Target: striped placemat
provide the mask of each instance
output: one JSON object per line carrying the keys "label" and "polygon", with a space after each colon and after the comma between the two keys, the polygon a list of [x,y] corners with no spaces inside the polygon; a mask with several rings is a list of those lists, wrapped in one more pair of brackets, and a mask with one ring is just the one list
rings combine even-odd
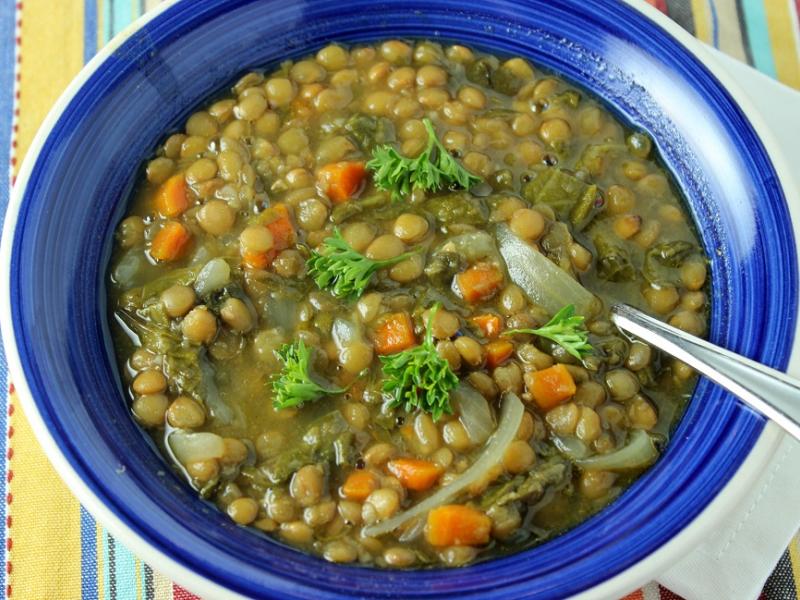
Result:
{"label": "striped placemat", "polygon": [[[7,430],[7,436],[0,435],[0,498],[0,517],[4,526],[0,528],[0,587],[9,598],[41,600],[104,599],[186,599],[194,597],[143,563],[98,525],[65,487],[41,451],[11,389],[9,393],[5,359],[0,348],[0,431]],[[155,0],[6,0],[0,3],[0,152],[7,152],[8,169],[0,168],[0,220],[8,201],[9,186],[41,120],[69,81],[103,44],[155,4]],[[800,89],[800,58],[798,36],[798,0],[649,0],[656,6],[700,39],[790,85]],[[769,600],[797,599],[800,579],[800,551],[796,538],[765,587],[763,597]],[[627,597],[636,600],[674,600],[679,597],[653,583]]]}

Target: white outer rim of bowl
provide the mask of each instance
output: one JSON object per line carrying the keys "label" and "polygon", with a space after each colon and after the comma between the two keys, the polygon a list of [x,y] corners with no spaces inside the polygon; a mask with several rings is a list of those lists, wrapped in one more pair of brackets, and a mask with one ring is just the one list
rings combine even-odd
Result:
{"label": "white outer rim of bowl", "polygon": [[[22,408],[47,456],[65,483],[92,515],[139,557],[182,586],[196,593],[221,599],[231,599],[244,597],[192,571],[143,540],[100,501],[72,468],[46,427],[34,401],[25,378],[15,340],[11,314],[9,273],[0,279],[0,321],[9,370]],[[658,550],[623,572],[575,597],[582,600],[619,597],[649,582],[700,543],[705,533],[719,524],[750,488],[771,458],[784,435],[778,427],[769,423],[745,461],[719,494],[689,525]],[[777,173],[789,205],[796,237],[800,240],[800,207],[792,205],[791,198],[800,197],[785,158],[764,120],[747,95],[718,61],[691,35],[656,9],[639,0],[623,1],[667,31],[713,73],[743,110],[764,145]],[[0,244],[0,264],[10,264],[13,236],[23,195],[35,160],[53,127],[78,90],[111,54],[136,31],[156,16],[181,0],[168,0],[135,21],[116,36],[89,61],[67,87],[48,113],[34,138],[23,162],[10,198]],[[788,368],[800,367],[799,355],[797,330]]]}

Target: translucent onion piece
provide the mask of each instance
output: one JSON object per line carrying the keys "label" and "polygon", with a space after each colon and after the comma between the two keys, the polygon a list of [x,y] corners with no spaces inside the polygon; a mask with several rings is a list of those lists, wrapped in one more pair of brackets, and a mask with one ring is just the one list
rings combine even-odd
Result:
{"label": "translucent onion piece", "polygon": [[230,267],[224,259],[220,258],[214,258],[206,263],[199,273],[195,282],[195,290],[199,296],[204,296],[225,286],[230,282]]}
{"label": "translucent onion piece", "polygon": [[572,460],[578,460],[586,458],[589,453],[589,450],[585,443],[574,437],[567,436],[563,437],[553,437],[552,440],[554,445],[561,454]]}
{"label": "translucent onion piece", "polygon": [[231,407],[223,400],[216,384],[214,369],[204,354],[200,358],[199,363],[202,380],[202,398],[204,403],[209,410],[213,419],[217,420],[220,424],[227,425],[232,423],[234,416]]}
{"label": "translucent onion piece", "polygon": [[499,224],[496,229],[500,252],[505,261],[510,278],[526,293],[532,302],[541,306],[553,315],[567,304],[574,304],[577,314],[588,318],[595,314],[599,307],[599,301],[569,274],[517,236],[504,224]]}
{"label": "translucent onion piece", "polygon": [[331,334],[334,342],[339,350],[351,345],[356,342],[363,342],[363,336],[361,330],[356,323],[350,320],[339,317],[333,321]]}
{"label": "translucent onion piece", "polygon": [[637,429],[632,431],[627,444],[622,448],[608,454],[593,456],[589,458],[574,461],[576,465],[586,470],[604,470],[617,471],[645,467],[654,461],[658,456],[658,451],[649,434],[642,430]]}
{"label": "translucent onion piece", "polygon": [[495,427],[492,413],[484,396],[467,383],[461,382],[450,394],[453,405],[459,415],[459,419],[472,443],[476,445],[484,443],[488,439]]}
{"label": "translucent onion piece", "polygon": [[454,252],[460,255],[469,262],[474,262],[484,259],[489,259],[495,262],[499,262],[499,256],[493,237],[486,232],[480,231],[461,234],[450,238],[443,243],[435,252]]}
{"label": "translucent onion piece", "polygon": [[188,432],[181,430],[175,430],[168,436],[168,443],[175,458],[184,466],[194,462],[219,458],[223,456],[224,450],[223,438],[215,434],[207,432]]}
{"label": "translucent onion piece", "polygon": [[114,281],[122,288],[126,289],[134,286],[144,264],[144,259],[141,250],[136,251],[132,250],[123,255],[115,267],[113,273]]}
{"label": "translucent onion piece", "polygon": [[363,528],[362,535],[369,537],[377,537],[390,532],[414,517],[425,515],[428,511],[447,502],[460,492],[485,476],[486,472],[501,461],[510,443],[514,440],[524,413],[524,407],[520,399],[514,393],[507,393],[503,402],[499,425],[494,434],[487,443],[483,452],[475,463],[456,479],[413,507],[384,521]]}

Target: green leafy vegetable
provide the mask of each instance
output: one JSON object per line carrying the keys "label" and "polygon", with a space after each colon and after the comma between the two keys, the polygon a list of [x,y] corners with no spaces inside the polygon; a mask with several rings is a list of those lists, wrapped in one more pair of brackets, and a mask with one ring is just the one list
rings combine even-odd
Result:
{"label": "green leafy vegetable", "polygon": [[439,141],[429,119],[424,118],[423,122],[428,134],[428,141],[426,147],[418,157],[413,159],[402,156],[393,146],[385,145],[375,148],[371,159],[366,166],[373,174],[374,183],[378,189],[391,191],[393,200],[399,200],[410,195],[414,187],[429,191],[438,191],[444,188],[455,186],[467,189],[482,181],[459,164]]}
{"label": "green leafy vegetable", "polygon": [[392,407],[403,406],[407,412],[420,409],[430,413],[434,420],[438,420],[444,414],[453,414],[450,402],[450,391],[459,385],[459,380],[445,359],[437,352],[433,341],[432,328],[432,321],[439,307],[438,303],[431,309],[426,328],[424,340],[421,345],[387,356],[381,356],[382,368],[386,379],[382,389],[393,396]]}
{"label": "green leafy vegetable", "polygon": [[596,185],[590,185],[571,174],[557,167],[541,169],[533,179],[523,187],[522,194],[526,199],[535,204],[548,204],[561,218],[568,218],[576,229],[584,229],[594,217],[604,207],[604,201]]}
{"label": "green leafy vegetable", "polygon": [[569,304],[560,309],[547,324],[537,329],[518,329],[507,331],[505,335],[520,333],[533,334],[550,340],[561,346],[571,355],[579,359],[591,352],[592,348],[588,341],[588,333],[584,326],[584,317],[575,314],[575,305]]}
{"label": "green leafy vegetable", "polygon": [[645,255],[642,271],[645,278],[652,284],[663,286],[668,285],[677,285],[681,282],[680,268],[689,257],[698,253],[698,248],[690,242],[676,240],[676,241],[660,243],[648,249]]}
{"label": "green leafy vegetable", "polygon": [[350,117],[345,124],[344,128],[364,152],[370,152],[374,149],[376,145],[386,143],[394,139],[394,130],[391,123],[388,119],[357,113]]}
{"label": "green leafy vegetable", "polygon": [[607,281],[616,282],[631,281],[636,278],[637,272],[631,260],[630,254],[626,248],[621,245],[611,241],[609,238],[602,235],[598,235],[593,240],[597,253],[597,272],[599,278]]}
{"label": "green leafy vegetable", "polygon": [[457,224],[477,225],[486,223],[488,218],[488,212],[481,199],[473,197],[465,192],[457,192],[433,197],[425,202],[424,208],[432,213],[438,222],[446,226]]}
{"label": "green leafy vegetable", "polygon": [[280,483],[287,480],[298,469],[306,464],[325,463],[340,465],[350,464],[354,461],[353,436],[348,424],[339,410],[334,410],[313,421],[293,439],[292,443],[285,444],[282,450],[265,460],[259,472],[251,475],[250,479],[256,479],[257,483],[269,487],[269,483]]}
{"label": "green leafy vegetable", "polygon": [[354,300],[361,296],[368,285],[372,277],[379,269],[399,263],[413,255],[416,251],[409,252],[390,259],[382,260],[372,260],[352,248],[342,236],[339,230],[335,228],[333,237],[326,238],[323,242],[321,251],[312,251],[310,257],[307,261],[308,274],[312,277],[319,288],[328,291],[337,297],[349,300]]}
{"label": "green leafy vegetable", "polygon": [[306,402],[314,401],[326,395],[341,393],[346,389],[321,384],[314,380],[311,373],[311,351],[301,339],[284,345],[275,353],[284,366],[281,372],[272,378],[272,388],[275,395],[273,399],[274,406],[277,410],[298,406]]}
{"label": "green leafy vegetable", "polygon": [[482,510],[487,510],[494,506],[502,506],[520,500],[530,501],[538,499],[550,488],[560,489],[567,485],[572,475],[572,469],[569,462],[559,458],[554,458],[537,466],[526,474],[518,475],[505,482],[490,486],[476,501]]}

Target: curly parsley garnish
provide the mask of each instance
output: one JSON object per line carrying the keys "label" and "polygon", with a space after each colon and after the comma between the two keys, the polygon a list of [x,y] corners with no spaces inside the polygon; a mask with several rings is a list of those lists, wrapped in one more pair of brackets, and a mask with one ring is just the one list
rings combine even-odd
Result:
{"label": "curly parsley garnish", "polygon": [[311,371],[311,351],[302,340],[297,340],[289,344],[284,344],[276,353],[277,357],[283,364],[283,369],[272,378],[272,387],[274,394],[273,403],[277,410],[298,406],[306,402],[314,401],[326,395],[343,393],[346,389],[329,386],[324,386],[312,378]]}
{"label": "curly parsley garnish", "polygon": [[568,353],[576,358],[581,359],[592,351],[592,347],[588,341],[588,333],[584,326],[584,316],[575,315],[575,306],[570,304],[565,306],[556,313],[551,320],[542,327],[537,329],[517,329],[504,332],[504,335],[511,335],[519,333],[531,334],[551,340],[565,349]]}
{"label": "curly parsley garnish", "polygon": [[467,189],[481,182],[481,178],[471,173],[458,163],[437,138],[432,123],[427,117],[422,120],[428,135],[427,146],[420,155],[413,159],[402,156],[395,148],[389,145],[378,146],[373,152],[372,158],[366,165],[367,169],[373,172],[373,182],[379,190],[391,191],[393,200],[399,200],[410,195],[414,187],[429,191],[438,191],[445,188],[456,187]]}
{"label": "curly parsley garnish", "polygon": [[422,344],[395,354],[380,357],[383,373],[386,379],[383,385],[383,391],[392,395],[393,399],[390,406],[395,407],[401,406],[408,412],[418,409],[429,412],[434,420],[438,420],[444,414],[452,414],[449,392],[458,385],[459,380],[447,361],[437,353],[433,340],[432,329],[432,321],[439,307],[438,303],[431,309],[427,322],[424,340]]}
{"label": "curly parsley garnish", "polygon": [[409,252],[393,258],[384,260],[372,260],[352,248],[342,236],[339,230],[335,228],[333,236],[325,239],[322,244],[320,251],[314,250],[306,263],[309,274],[320,289],[327,290],[336,297],[351,300],[359,298],[363,293],[375,272],[382,268],[397,264],[413,255],[416,251]]}

